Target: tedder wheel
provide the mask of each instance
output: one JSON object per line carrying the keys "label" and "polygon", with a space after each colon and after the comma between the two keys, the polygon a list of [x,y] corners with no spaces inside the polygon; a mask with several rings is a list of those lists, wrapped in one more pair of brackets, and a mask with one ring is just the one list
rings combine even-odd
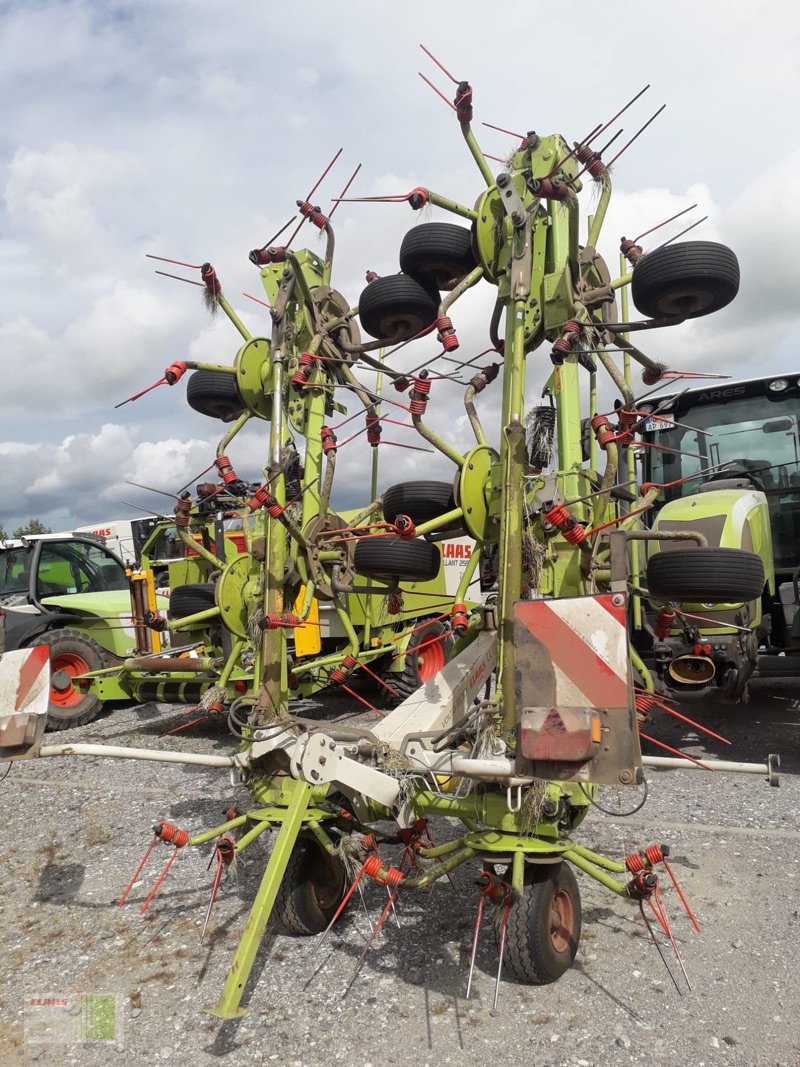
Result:
{"label": "tedder wheel", "polygon": [[94,640],[74,630],[63,629],[46,632],[32,644],[49,646],[51,673],[50,696],[46,728],[50,730],[60,730],[84,724],[93,720],[102,709],[102,702],[91,693],[82,694],[72,687],[72,678],[108,667],[108,662],[104,651]]}
{"label": "tedder wheel", "polygon": [[734,299],[739,289],[740,273],[736,255],[729,247],[712,242],[698,241],[665,246],[641,257],[633,268],[631,292],[634,304],[641,313],[651,318],[676,317],[684,319],[707,315],[724,307]]}
{"label": "tedder wheel", "polygon": [[169,619],[181,619],[209,609],[215,607],[215,586],[210,583],[195,583],[176,587],[171,592],[169,600]]}
{"label": "tedder wheel", "polygon": [[507,926],[506,943],[507,958],[512,971],[519,980],[534,984],[546,984],[556,981],[570,968],[576,955],[581,933],[581,908],[579,890],[574,873],[566,861],[555,864],[539,864],[527,869],[523,896],[510,909]]}
{"label": "tedder wheel", "polygon": [[354,568],[357,573],[366,577],[412,581],[430,581],[438,575],[441,564],[441,555],[438,547],[433,543],[420,539],[407,540],[391,536],[376,536],[355,541]]}
{"label": "tedder wheel", "polygon": [[701,547],[657,552],[647,562],[647,587],[652,598],[681,602],[702,603],[740,603],[755,600],[761,596],[765,582],[764,566],[760,556],[751,552],[733,548],[702,548]]}
{"label": "tedder wheel", "polygon": [[420,225],[406,233],[401,245],[399,259],[401,270],[429,289],[452,290],[459,281],[477,266],[472,246],[472,230],[454,224],[433,222]]}
{"label": "tedder wheel", "polygon": [[189,406],[198,413],[227,422],[235,420],[245,409],[237,384],[235,376],[222,371],[196,370],[188,378],[186,395]]}
{"label": "tedder wheel", "polygon": [[433,481],[409,481],[391,487],[383,493],[383,513],[386,521],[393,523],[398,515],[407,515],[415,525],[427,522],[456,508],[452,483]]}
{"label": "tedder wheel", "polygon": [[346,871],[342,861],[332,856],[313,838],[300,837],[295,845],[277,895],[272,915],[273,922],[281,932],[303,936],[313,935],[321,932],[327,927],[342,901],[346,888]]}
{"label": "tedder wheel", "polygon": [[382,698],[387,705],[399,703],[436,675],[447,664],[453,645],[453,638],[450,629],[440,620],[433,619],[425,625],[421,625],[411,636],[405,654],[403,671],[395,672],[383,671],[382,675],[387,685],[395,692],[391,696],[388,691],[383,692]]}
{"label": "tedder wheel", "polygon": [[398,343],[411,339],[431,325],[437,319],[440,302],[438,293],[424,286],[410,276],[401,273],[377,278],[369,284],[362,293],[359,302],[359,319],[364,330],[375,338],[384,339],[390,343]]}

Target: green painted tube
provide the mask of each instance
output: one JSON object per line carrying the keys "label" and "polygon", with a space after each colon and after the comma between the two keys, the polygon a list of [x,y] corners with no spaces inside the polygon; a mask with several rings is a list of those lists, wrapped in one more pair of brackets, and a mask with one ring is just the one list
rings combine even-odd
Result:
{"label": "green painted tube", "polygon": [[626,896],[626,887],[573,849],[567,849],[562,853],[563,857],[571,862],[601,884],[620,896]]}

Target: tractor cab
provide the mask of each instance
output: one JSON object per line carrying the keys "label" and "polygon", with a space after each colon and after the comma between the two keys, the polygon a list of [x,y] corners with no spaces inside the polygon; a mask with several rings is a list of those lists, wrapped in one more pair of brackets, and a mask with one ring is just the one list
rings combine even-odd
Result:
{"label": "tractor cab", "polygon": [[83,612],[89,610],[92,602],[99,596],[119,591],[122,601],[127,597],[128,583],[124,566],[117,556],[95,538],[64,535],[41,535],[0,542],[0,607],[5,615],[6,647],[10,650],[26,644],[42,631],[42,617],[65,612],[80,605]]}

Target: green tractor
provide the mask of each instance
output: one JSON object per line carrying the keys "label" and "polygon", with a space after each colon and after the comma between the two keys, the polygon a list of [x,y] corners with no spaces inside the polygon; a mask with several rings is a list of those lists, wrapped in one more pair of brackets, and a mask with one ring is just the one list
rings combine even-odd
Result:
{"label": "green tractor", "polygon": [[[749,676],[796,676],[800,671],[800,550],[800,435],[798,431],[800,380],[796,374],[781,374],[741,381],[714,382],[665,396],[653,396],[640,405],[645,418],[642,457],[644,479],[666,484],[653,524],[654,531],[700,530],[706,536],[708,547],[678,554],[663,554],[648,561],[647,584],[653,599],[649,624],[655,632],[652,655],[658,671],[674,687],[698,691],[713,685],[732,699],[746,700]],[[727,594],[722,602],[702,594],[709,582]]]}
{"label": "green tractor", "polygon": [[[3,646],[9,652],[35,645],[48,646],[51,659],[51,681],[48,726],[52,731],[80,725],[94,719],[103,706],[95,694],[75,686],[75,680],[91,671],[113,669],[134,652],[141,655],[160,652],[161,639],[132,617],[129,576],[122,561],[97,538],[56,534],[31,536],[0,542],[0,625],[4,633]],[[166,606],[166,600],[156,597],[152,584],[141,591],[154,611]]]}

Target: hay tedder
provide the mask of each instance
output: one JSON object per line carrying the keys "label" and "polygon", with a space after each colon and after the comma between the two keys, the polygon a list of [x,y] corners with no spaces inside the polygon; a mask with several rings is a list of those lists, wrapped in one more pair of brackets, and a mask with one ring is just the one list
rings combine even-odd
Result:
{"label": "hay tedder", "polygon": [[[252,337],[226,300],[212,266],[199,267],[208,300],[227,314],[245,341],[232,366],[174,363],[162,380],[172,385],[188,371],[190,404],[231,423],[214,458],[221,482],[200,491],[213,510],[241,519],[245,551],[229,554],[192,536],[210,514],[187,494],[178,500],[174,527],[192,553],[169,621],[150,614],[145,623],[180,634],[221,624],[220,662],[197,660],[214,699],[224,704],[242,747],[229,757],[88,745],[42,746],[46,662],[37,650],[7,656],[1,665],[0,759],[85,753],[231,767],[250,794],[252,806],[197,834],[161,821],[124,900],[153,848],[169,854],[144,911],[180,848],[212,844],[217,862],[209,914],[223,873],[262,833],[276,831],[272,851],[214,1015],[235,1019],[267,922],[298,935],[321,934],[335,921],[364,878],[388,886],[388,901],[373,938],[399,895],[428,887],[467,861],[477,864],[478,907],[467,992],[485,903],[497,907],[500,958],[522,982],[558,980],[575,958],[582,925],[576,869],[638,905],[652,935],[675,941],[657,891],[662,867],[674,881],[666,847],[651,844],[615,859],[580,844],[573,835],[605,789],[627,787],[640,798],[646,766],[712,767],[765,774],[777,785],[776,756],[761,765],[640,755],[640,730],[653,707],[672,708],[661,676],[652,674],[631,634],[653,634],[680,605],[659,558],[678,549],[709,558],[699,602],[730,602],[732,572],[743,603],[759,597],[766,579],[761,559],[741,546],[717,548],[692,527],[648,530],[643,520],[664,486],[636,483],[634,460],[644,424],[631,381],[635,362],[648,388],[691,372],[669,372],[628,340],[631,332],[674,325],[724,307],[738,292],[738,263],[729,248],[709,242],[668,243],[646,254],[636,241],[622,240],[620,274],[615,278],[596,248],[612,191],[609,168],[596,144],[610,121],[571,147],[561,136],[528,133],[495,175],[472,133],[472,88],[455,80],[453,109],[485,187],[470,208],[423,187],[389,199],[451,212],[458,223],[425,221],[405,235],[397,274],[370,279],[355,309],[331,285],[334,238],[330,219],[306,197],[298,211],[327,237],[324,256],[269,244],[249,254],[261,270],[272,325],[270,337]],[[453,480],[393,485],[356,513],[338,514],[330,504],[339,440],[329,422],[347,393],[363,406],[368,443],[376,450],[385,424],[379,388],[366,388],[356,375],[367,367],[392,383],[424,448],[434,448],[453,464]],[[371,722],[303,718],[292,698],[346,682],[359,670],[370,672],[398,706]],[[458,300],[482,281],[497,288],[488,330],[492,363],[458,358]],[[463,401],[475,443],[462,453],[436,427],[435,400],[444,365],[470,368]],[[270,426],[266,481],[254,488],[238,477],[228,453],[239,430],[254,417]],[[441,349],[428,365],[401,372],[392,367],[392,353],[434,334]],[[442,546],[449,537],[469,545],[454,592],[441,585]],[[499,431],[484,429],[475,398],[498,380]],[[128,674],[168,680],[186,666],[173,661],[128,664]],[[582,235],[579,197],[587,173],[598,196]],[[461,829],[435,845],[428,824],[440,815]],[[538,382],[544,403],[526,409],[526,371]],[[611,412],[598,411],[602,375],[618,397]],[[401,845],[403,858],[393,864],[382,849]],[[627,291],[644,320],[628,319]],[[480,564],[483,595],[471,594]],[[713,589],[721,553],[725,580]],[[650,575],[658,576],[658,597],[646,586]]]}

